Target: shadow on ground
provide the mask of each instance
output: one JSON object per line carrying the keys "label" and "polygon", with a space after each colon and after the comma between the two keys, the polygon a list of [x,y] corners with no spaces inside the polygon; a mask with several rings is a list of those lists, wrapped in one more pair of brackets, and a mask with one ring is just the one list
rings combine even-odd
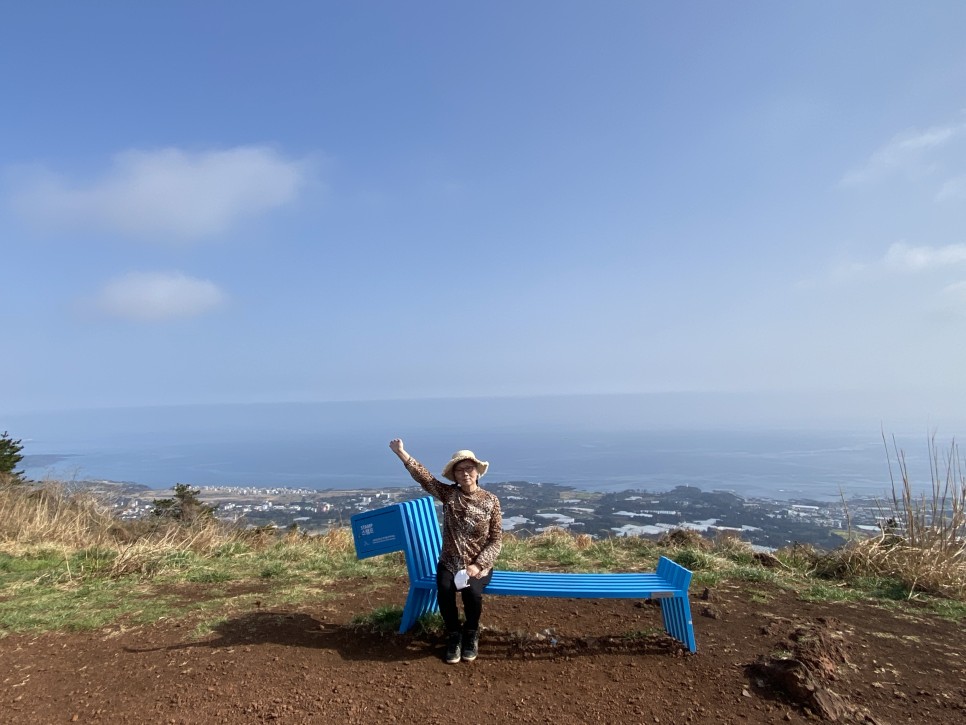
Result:
{"label": "shadow on ground", "polygon": [[[155,648],[124,648],[130,652],[174,651],[201,648],[218,649],[255,646],[265,644],[332,650],[345,660],[383,662],[409,661],[430,657],[441,657],[443,650],[443,637],[435,634],[406,634],[374,632],[356,625],[324,623],[305,613],[277,612],[266,611],[249,613],[220,622],[208,638]],[[571,637],[485,629],[481,638],[480,659],[541,659],[568,658],[615,653],[648,656],[682,656],[687,653],[682,646],[662,633],[655,633],[593,637]]]}

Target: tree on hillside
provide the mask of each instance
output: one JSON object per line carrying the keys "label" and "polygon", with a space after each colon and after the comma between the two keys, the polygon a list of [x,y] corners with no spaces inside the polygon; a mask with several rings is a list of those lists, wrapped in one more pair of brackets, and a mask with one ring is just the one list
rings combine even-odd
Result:
{"label": "tree on hillside", "polygon": [[21,440],[12,438],[6,430],[0,437],[0,474],[5,474],[10,477],[12,481],[17,482],[22,480],[23,471],[16,470],[17,466],[23,458],[21,452],[23,448]]}
{"label": "tree on hillside", "polygon": [[154,507],[152,512],[154,516],[190,523],[203,519],[211,518],[217,506],[205,504],[198,498],[201,489],[192,489],[189,485],[180,483],[174,487],[174,494],[173,498],[156,499],[152,502]]}

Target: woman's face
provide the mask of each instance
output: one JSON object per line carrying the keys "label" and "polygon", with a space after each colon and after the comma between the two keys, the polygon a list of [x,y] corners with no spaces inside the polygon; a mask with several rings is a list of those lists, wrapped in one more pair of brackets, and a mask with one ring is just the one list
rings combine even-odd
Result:
{"label": "woman's face", "polygon": [[454,477],[462,489],[467,490],[471,490],[476,487],[479,476],[478,470],[476,464],[472,461],[467,460],[460,462],[454,466]]}

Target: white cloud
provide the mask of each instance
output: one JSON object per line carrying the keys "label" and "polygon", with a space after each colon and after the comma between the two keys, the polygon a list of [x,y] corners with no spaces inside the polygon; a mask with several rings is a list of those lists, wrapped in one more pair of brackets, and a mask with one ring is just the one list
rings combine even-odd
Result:
{"label": "white cloud", "polygon": [[176,148],[149,151],[129,150],[114,156],[110,170],[97,180],[76,181],[43,169],[21,177],[12,201],[14,208],[27,218],[44,226],[94,229],[135,236],[162,237],[189,240],[222,234],[243,219],[292,203],[308,180],[311,165],[305,160],[289,160],[268,147],[244,146],[230,149],[192,153]]}
{"label": "white cloud", "polygon": [[962,175],[947,180],[940,189],[935,199],[940,202],[954,200],[966,200],[966,175]]}
{"label": "white cloud", "polygon": [[[924,246],[911,246],[901,241],[891,244],[883,257],[870,262],[841,261],[833,265],[828,273],[826,280],[834,284],[845,283],[863,276],[880,276],[887,273],[914,273],[966,263],[966,244],[955,244],[936,247]],[[816,287],[822,281],[811,279],[804,279],[795,284],[798,289],[808,290]]]}
{"label": "white cloud", "polygon": [[929,159],[930,153],[946,146],[955,139],[966,134],[966,124],[961,123],[934,127],[923,131],[911,132],[898,135],[873,153],[864,165],[845,174],[840,183],[846,186],[856,186],[876,182],[894,173],[909,174],[928,170],[931,166]]}
{"label": "white cloud", "polygon": [[882,261],[882,265],[889,269],[900,271],[908,271],[912,272],[966,262],[966,244],[956,244],[939,247],[920,246],[916,247],[899,242],[891,245]]}
{"label": "white cloud", "polygon": [[146,322],[162,321],[172,319],[194,317],[210,311],[224,304],[228,298],[224,292],[211,281],[189,277],[181,273],[143,273],[139,272],[125,275],[109,281],[96,298],[96,306],[102,313],[118,318]]}

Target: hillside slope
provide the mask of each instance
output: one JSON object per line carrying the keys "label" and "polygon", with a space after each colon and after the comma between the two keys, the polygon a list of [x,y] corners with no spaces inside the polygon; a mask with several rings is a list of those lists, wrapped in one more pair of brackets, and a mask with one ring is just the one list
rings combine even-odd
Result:
{"label": "hillside slope", "polygon": [[[479,659],[472,664],[444,665],[435,635],[383,635],[351,625],[353,617],[385,604],[402,605],[407,587],[404,580],[341,579],[330,585],[323,603],[266,608],[257,603],[231,615],[200,638],[190,617],[147,626],[116,627],[87,633],[10,634],[0,640],[0,710],[6,723],[74,722],[167,723],[451,722],[455,713],[461,722],[694,722],[739,723],[811,722],[822,716],[848,722],[889,723],[909,722],[958,723],[966,722],[966,652],[961,623],[858,603],[801,602],[790,592],[762,585],[723,586],[692,596],[699,653],[689,656],[662,635],[659,609],[644,602],[613,600],[559,600],[488,597]],[[186,605],[206,597],[208,584],[178,584],[169,591]],[[768,666],[778,660],[802,662],[808,672],[806,680]]]}

